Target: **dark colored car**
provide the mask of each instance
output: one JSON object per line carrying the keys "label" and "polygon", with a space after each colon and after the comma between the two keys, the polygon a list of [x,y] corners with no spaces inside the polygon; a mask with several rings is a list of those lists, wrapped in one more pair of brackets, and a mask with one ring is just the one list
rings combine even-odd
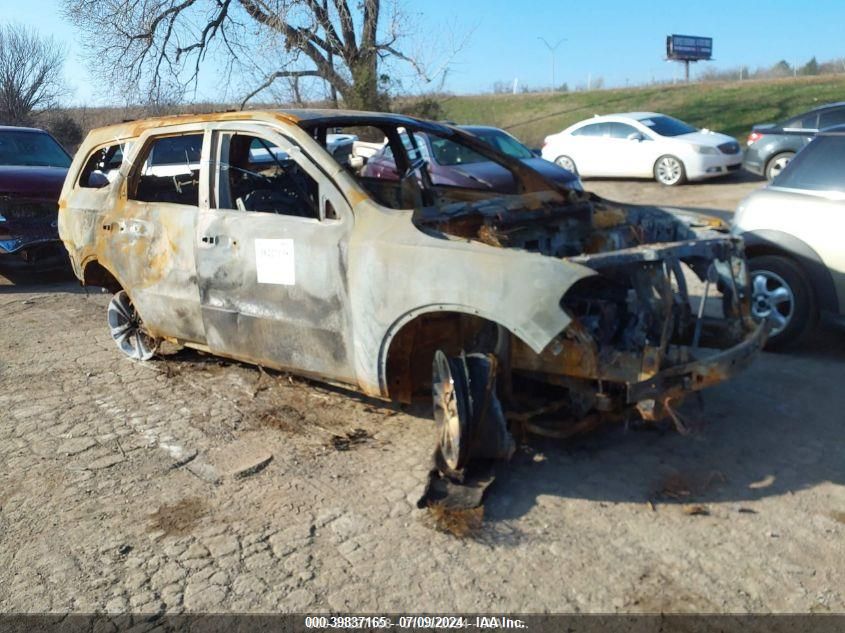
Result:
{"label": "dark colored car", "polygon": [[68,265],[67,255],[59,239],[57,225],[58,199],[72,158],[50,134],[40,129],[2,126],[0,130],[0,272],[25,270],[42,271],[61,268]]}
{"label": "dark colored car", "polygon": [[[414,135],[421,156],[428,164],[432,184],[477,189],[506,189],[513,179],[512,174],[501,166],[474,152],[445,138],[434,138],[421,132]],[[584,190],[577,175],[536,155],[512,136],[498,128],[482,126],[458,126],[501,152],[520,161],[549,179],[561,184],[570,189]],[[399,176],[396,169],[392,151],[389,145],[370,158],[361,174],[366,177],[397,180]],[[404,142],[409,143],[407,135],[403,135]],[[414,149],[406,146],[409,151]]]}
{"label": "dark colored car", "polygon": [[845,124],[845,101],[819,107],[793,117],[781,123],[760,124],[753,126],[752,131],[747,140],[747,147],[743,164],[743,169],[767,178],[770,182],[779,174],[797,152],[805,146],[816,134],[819,130],[838,125]]}

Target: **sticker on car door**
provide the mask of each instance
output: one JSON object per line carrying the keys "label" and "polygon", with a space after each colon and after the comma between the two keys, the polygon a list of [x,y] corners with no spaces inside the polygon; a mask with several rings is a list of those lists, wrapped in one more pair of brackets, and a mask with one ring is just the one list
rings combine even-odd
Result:
{"label": "sticker on car door", "polygon": [[295,270],[294,241],[290,239],[255,239],[255,256],[257,279],[258,283],[282,285],[295,285]]}

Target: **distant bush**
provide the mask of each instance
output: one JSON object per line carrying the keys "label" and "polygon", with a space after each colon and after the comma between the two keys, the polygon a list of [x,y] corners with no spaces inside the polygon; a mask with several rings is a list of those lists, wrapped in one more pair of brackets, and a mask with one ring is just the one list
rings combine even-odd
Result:
{"label": "distant bush", "polygon": [[43,122],[39,119],[39,124],[46,128],[67,150],[73,152],[79,145],[83,138],[83,130],[80,124],[66,111],[54,111],[47,114],[43,115]]}
{"label": "distant bush", "polygon": [[400,102],[394,102],[394,111],[406,115],[424,119],[435,120],[442,120],[446,118],[446,114],[444,109],[440,100],[432,96],[428,96],[420,99]]}

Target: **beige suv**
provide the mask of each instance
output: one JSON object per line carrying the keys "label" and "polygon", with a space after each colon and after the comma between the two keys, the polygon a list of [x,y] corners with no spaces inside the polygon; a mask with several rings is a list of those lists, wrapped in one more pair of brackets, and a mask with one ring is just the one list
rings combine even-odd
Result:
{"label": "beige suv", "polygon": [[[720,223],[650,207],[625,206],[564,188],[457,128],[395,115],[334,111],[267,111],[185,116],[128,123],[91,132],[76,155],[61,196],[59,230],[80,282],[114,291],[108,314],[110,332],[121,351],[135,360],[150,360],[162,340],[339,384],[370,395],[402,401],[433,393],[444,468],[461,469],[472,456],[500,456],[510,451],[508,427],[517,424],[530,431],[562,435],[600,421],[662,418],[682,396],[727,378],[748,363],[765,340],[765,329],[750,320],[742,241],[730,236]],[[437,137],[461,157],[493,161],[511,175],[497,186],[462,188],[433,184],[414,133]],[[363,143],[386,139],[396,159],[397,179],[362,177],[362,157],[337,158],[325,150],[329,133],[352,133]],[[696,309],[683,269],[704,280],[705,292],[720,293],[722,310],[714,317]]]}
{"label": "beige suv", "polygon": [[820,316],[845,324],[845,251],[842,244],[845,217],[845,125],[822,132],[801,150],[768,187],[753,193],[740,203],[734,217],[733,232],[745,240],[751,272],[752,314],[757,319],[768,319],[772,325],[768,346],[776,348],[796,342]]}

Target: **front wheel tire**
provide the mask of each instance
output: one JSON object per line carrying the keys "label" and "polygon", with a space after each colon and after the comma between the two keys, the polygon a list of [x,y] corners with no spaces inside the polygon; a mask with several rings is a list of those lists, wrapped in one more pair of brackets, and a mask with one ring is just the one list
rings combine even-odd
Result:
{"label": "front wheel tire", "polygon": [[801,269],[791,260],[785,257],[774,255],[766,255],[751,258],[748,263],[749,275],[751,282],[751,314],[757,320],[769,319],[771,326],[768,341],[766,345],[767,349],[780,349],[798,340],[808,329],[814,310],[814,301],[811,287]]}
{"label": "front wheel tire", "polygon": [[657,160],[654,166],[654,176],[656,181],[665,186],[675,186],[684,183],[686,179],[685,167],[680,159],[671,155],[664,155]]}

